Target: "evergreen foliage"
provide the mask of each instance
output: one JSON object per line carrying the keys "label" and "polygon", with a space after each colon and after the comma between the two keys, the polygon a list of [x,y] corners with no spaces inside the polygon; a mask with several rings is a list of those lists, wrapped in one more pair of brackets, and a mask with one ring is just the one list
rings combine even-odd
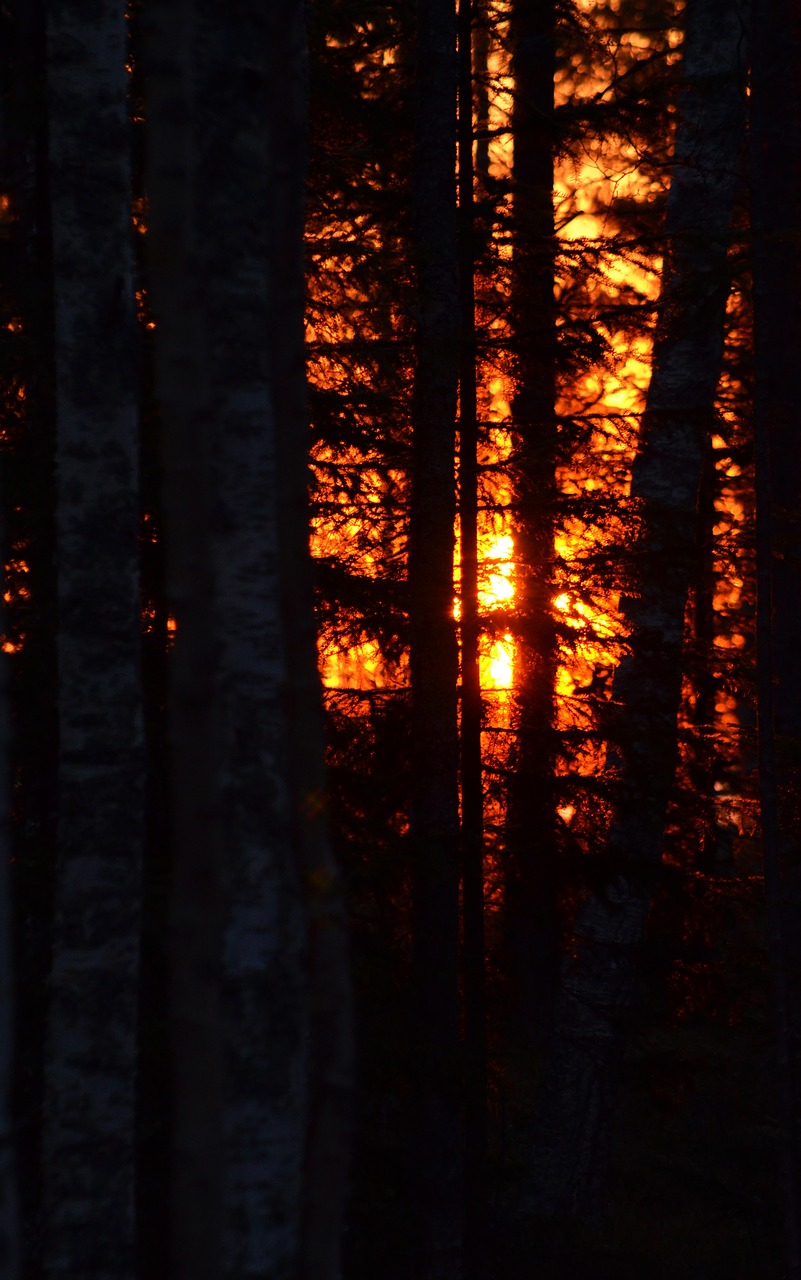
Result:
{"label": "evergreen foliage", "polygon": [[[0,7],[0,385],[4,591],[0,819],[10,796],[10,888],[0,876],[0,919],[13,921],[13,1087],[0,1075],[0,1270],[15,1280],[48,1274],[297,1280],[524,1280],[799,1278],[797,1080],[801,979],[798,933],[797,418],[796,409],[799,22],[787,0],[770,0],[750,18],[744,0],[327,0],[270,11],[253,0],[95,0],[88,6],[14,0]],[[95,120],[106,92],[94,71],[72,83],[73,60],[91,54],[100,16],[130,38],[112,59],[119,141],[81,125],[84,220],[64,209],[78,172],[59,152],[79,128],[76,93]],[[102,1028],[92,1071],[119,1069],[108,1144],[92,1139],[86,1117],[106,1096],[86,1066],[84,1118],[60,1092],[59,1023]],[[129,476],[90,484],[91,457],[114,415],[72,412],[106,367],[127,407]],[[106,533],[125,512],[122,497],[76,560],[69,530],[81,504],[106,502],[114,483],[132,499],[126,550]],[[114,709],[109,671],[116,659],[129,692],[140,674],[144,743]],[[136,577],[128,658],[109,640],[113,601]],[[106,781],[136,755],[115,836]],[[728,74],[704,76],[725,50],[752,76],[749,100]],[[102,156],[132,176],[102,212]],[[115,225],[123,245],[111,271],[88,269]],[[98,330],[64,322],[63,298],[109,320]],[[120,954],[95,974],[89,953],[106,929]],[[69,671],[74,637],[97,656]],[[109,749],[83,712],[125,739]],[[111,869],[135,845],[136,878]],[[74,800],[93,769],[92,806]],[[58,34],[71,13],[86,40]]]}

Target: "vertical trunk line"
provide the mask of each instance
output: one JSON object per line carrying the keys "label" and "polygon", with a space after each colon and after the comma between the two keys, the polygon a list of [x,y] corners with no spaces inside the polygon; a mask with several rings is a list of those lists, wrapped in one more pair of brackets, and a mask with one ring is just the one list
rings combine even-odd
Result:
{"label": "vertical trunk line", "polygon": [[[7,155],[14,222],[7,232],[18,244],[8,282],[27,334],[20,372],[25,388],[25,412],[4,453],[2,473],[3,505],[7,551],[25,556],[29,597],[10,603],[5,619],[26,642],[10,662],[8,695],[14,732],[9,750],[17,783],[14,796],[13,867],[14,931],[16,970],[16,1110],[21,1114],[42,1117],[47,976],[51,957],[51,927],[56,847],[58,743],[55,528],[56,492],[55,455],[55,363],[52,258],[53,254],[48,179],[48,129],[46,87],[39,70],[46,64],[45,14],[42,0],[13,6],[13,38],[7,55],[10,72]],[[39,1119],[34,1137],[17,1150],[22,1221],[28,1225],[41,1221],[42,1147]],[[30,1266],[41,1265],[41,1239],[27,1253]]]}
{"label": "vertical trunk line", "polygon": [[177,625],[171,661],[168,715],[170,779],[172,797],[169,1016],[172,1133],[170,1169],[171,1273],[175,1280],[219,1280],[222,1266],[222,1052],[219,1001],[222,926],[220,892],[220,845],[218,791],[217,643],[214,610],[209,404],[206,382],[210,344],[197,236],[200,213],[194,118],[196,36],[193,0],[162,0],[150,6],[146,18],[144,54],[148,140],[147,175],[151,219],[147,240],[150,294],[155,321],[156,393],[161,415],[166,596]]}
{"label": "vertical trunk line", "polygon": [[457,714],[458,659],[453,611],[453,568],[455,507],[454,460],[460,324],[456,190],[457,87],[458,83],[456,15],[453,0],[420,0],[418,6],[413,203],[413,247],[417,286],[417,316],[413,405],[413,465],[409,541],[410,643],[412,710],[413,979],[415,994],[415,1028],[421,1042],[417,1057],[419,1273],[421,1280],[453,1280],[461,1275],[463,1236],[463,1165],[459,1077],[461,1066],[458,1007],[459,931],[458,731]]}
{"label": "vertical trunk line", "polygon": [[465,1191],[467,1260],[475,1277],[483,1274],[488,1130],[485,957],[483,791],[481,731],[482,713],[479,656],[480,623],[478,593],[478,445],[475,292],[475,255],[473,137],[472,0],[460,0],[458,14],[459,83],[458,115],[459,284],[461,320],[459,410],[460,653],[461,659],[460,771],[462,818],[462,936],[465,1061]]}
{"label": "vertical trunk line", "polygon": [[801,881],[801,817],[799,745],[801,706],[798,648],[801,637],[801,581],[798,556],[799,486],[801,479],[801,443],[797,391],[797,364],[801,338],[801,238],[798,231],[801,214],[801,87],[801,22],[795,6],[782,0],[766,0],[752,8],[751,215],[754,285],[755,445],[757,518],[757,700],[762,850],[782,1121],[780,1150],[787,1277],[796,1280],[801,1274],[801,1136],[799,1117],[799,1030],[801,1026],[801,993],[791,950],[799,925],[798,888]]}
{"label": "vertical trunk line", "polygon": [[308,139],[306,12],[302,0],[294,0],[288,21],[284,13],[276,23],[274,98],[274,144],[282,197],[276,206],[273,241],[274,303],[272,318],[273,381],[276,416],[280,545],[279,558],[288,687],[285,709],[288,731],[290,789],[294,798],[293,839],[303,888],[307,925],[306,957],[309,994],[309,1066],[299,1280],[339,1280],[351,1144],[354,1073],[353,1013],[344,886],[333,852],[328,825],[328,789],[310,550],[309,468],[310,430],[303,329],[305,302],[304,250],[302,232],[305,207],[304,185]]}
{"label": "vertical trunk line", "polygon": [[510,782],[507,839],[506,929],[514,976],[515,1015],[524,1040],[541,1039],[551,1015],[558,964],[559,919],[555,833],[556,816],[552,782],[555,751],[554,700],[556,641],[552,606],[556,488],[556,448],[555,389],[556,337],[554,290],[553,146],[554,6],[517,0],[509,15],[514,84],[513,129],[514,159],[513,165],[514,255],[511,305],[515,388],[513,403],[515,446],[513,477],[516,552],[520,568],[516,602],[517,615],[516,730],[515,769]]}
{"label": "vertical trunk line", "polygon": [[[0,652],[0,1268],[4,1280],[19,1280],[21,1231],[16,1142],[14,1130],[15,1099],[14,1080],[17,1040],[15,1028],[16,1009],[15,972],[13,949],[13,919],[14,911],[11,868],[12,861],[10,796],[11,782],[11,746],[8,692],[8,657]],[[4,564],[8,554],[4,519],[0,531],[0,555]],[[4,610],[0,607],[0,626],[3,621]]]}
{"label": "vertical trunk line", "polygon": [[134,1217],[135,1117],[144,776],[139,577],[139,439],[135,376],[138,351],[134,309],[131,155],[126,76],[125,6],[117,0],[98,0],[90,6],[69,1],[46,5],[50,200],[53,253],[57,402],[57,483],[59,771],[58,845],[44,1105],[44,1270],[48,1276],[133,1278],[136,1271],[136,1228]]}

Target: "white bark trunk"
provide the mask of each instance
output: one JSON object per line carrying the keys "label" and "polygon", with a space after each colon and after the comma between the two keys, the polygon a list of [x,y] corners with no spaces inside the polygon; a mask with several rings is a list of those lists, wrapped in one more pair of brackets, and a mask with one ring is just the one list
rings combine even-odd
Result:
{"label": "white bark trunk", "polygon": [[[210,557],[206,572],[218,642],[207,687],[214,749],[206,781],[222,834],[214,870],[221,910],[220,934],[209,962],[219,980],[220,1073],[207,1105],[220,1119],[219,1197],[222,1219],[206,1232],[209,1252],[219,1250],[219,1262],[198,1259],[204,1276],[293,1278],[337,1275],[340,1216],[343,1177],[333,1180],[310,1214],[307,1187],[317,1181],[317,1098],[329,1085],[329,1052],[316,1028],[331,1012],[312,1009],[321,938],[342,934],[335,879],[317,805],[307,791],[321,790],[322,737],[308,719],[308,693],[317,683],[309,584],[305,406],[302,337],[302,194],[303,8],[297,2],[273,12],[254,0],[243,0],[233,13],[211,0],[171,0],[155,7],[151,54],[152,204],[152,287],[165,429],[183,420],[165,455],[168,556],[174,589],[191,566],[174,560],[178,546]],[[202,472],[194,491],[207,487],[207,522],[188,539],[174,523],[180,487],[177,478],[194,447]],[[205,1229],[181,1192],[180,1233],[196,1251]],[[304,1224],[311,1227],[329,1270],[309,1269],[304,1252]],[[306,900],[326,899],[308,939]],[[202,333],[203,366],[186,339],[189,331]],[[180,613],[172,673],[178,680],[182,628]],[[306,895],[303,884],[323,870],[326,884]],[[341,974],[340,957],[328,952],[328,969]],[[317,761],[311,775],[303,764],[307,752]],[[209,1177],[209,1146],[201,1156]],[[178,16],[156,24],[160,12]],[[178,87],[171,105],[169,80]]]}
{"label": "white bark trunk", "polygon": [[47,1276],[134,1277],[135,1271],[133,1199],[136,1026],[143,815],[143,763],[138,580],[138,443],[125,11],[123,0],[62,0],[47,9],[50,179],[56,319],[60,754],[58,852],[44,1108],[44,1267]]}

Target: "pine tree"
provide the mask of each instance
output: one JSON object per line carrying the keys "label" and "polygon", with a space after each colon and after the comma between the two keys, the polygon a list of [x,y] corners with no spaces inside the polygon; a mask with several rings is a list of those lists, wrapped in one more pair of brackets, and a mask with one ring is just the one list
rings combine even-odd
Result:
{"label": "pine tree", "polygon": [[688,10],[684,58],[685,83],[667,216],[668,251],[650,386],[630,491],[642,510],[643,532],[638,543],[637,593],[626,596],[620,606],[632,629],[631,654],[620,663],[614,682],[620,779],[615,788],[616,811],[608,841],[608,880],[579,906],[573,928],[572,954],[564,961],[554,1035],[542,1087],[536,1199],[542,1212],[573,1215],[597,1205],[603,1183],[615,1065],[621,1042],[620,1026],[633,1003],[637,960],[663,844],[667,807],[675,778],[685,610],[694,559],[698,491],[706,443],[711,427],[722,351],[724,311],[729,284],[726,263],[744,109],[743,25],[740,11],[715,0],[697,0]]}
{"label": "pine tree", "polygon": [[414,257],[417,293],[413,419],[412,489],[409,530],[409,567],[412,775],[411,819],[414,865],[414,1017],[419,1029],[418,1126],[420,1245],[419,1274],[427,1280],[451,1280],[461,1274],[463,1191],[459,1097],[458,934],[459,847],[457,693],[458,666],[453,609],[453,565],[455,501],[454,461],[460,322],[455,172],[458,80],[456,14],[452,0],[437,0],[417,7],[415,159],[412,190]]}

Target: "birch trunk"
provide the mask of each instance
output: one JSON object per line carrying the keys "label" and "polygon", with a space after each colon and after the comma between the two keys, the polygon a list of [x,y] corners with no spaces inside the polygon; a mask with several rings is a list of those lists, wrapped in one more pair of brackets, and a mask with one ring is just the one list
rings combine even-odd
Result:
{"label": "birch trunk", "polygon": [[[174,1087],[176,1155],[174,1264],[181,1275],[333,1280],[338,1276],[347,1146],[350,1076],[349,997],[341,897],[325,831],[323,761],[308,539],[302,237],[305,99],[303,6],[296,2],[273,13],[251,0],[224,9],[207,0],[176,9],[166,5],[151,54],[153,157],[153,303],[162,338],[162,407],[171,441],[165,460],[168,557],[179,625],[174,666],[173,770],[176,814],[176,909],[196,915],[195,931],[176,934],[175,1026]],[[196,893],[190,874],[201,856],[219,909]],[[180,755],[195,760],[195,781]],[[203,759],[189,738],[204,740]],[[191,1195],[194,1177],[204,1208]],[[206,831],[197,831],[208,801]]]}
{"label": "birch trunk", "polygon": [[[244,0],[232,11],[200,0],[196,112],[201,170],[207,176],[202,229],[202,259],[212,344],[208,371],[217,487],[215,552],[220,642],[220,803],[225,836],[223,883],[226,915],[223,946],[225,1275],[291,1279],[299,1266],[309,1074],[309,992],[302,882],[292,816],[294,803],[288,746],[292,733],[287,696],[289,662],[282,604],[282,546],[286,531],[280,518],[278,432],[305,439],[305,411],[278,420],[274,345],[281,326],[290,323],[289,300],[279,295],[282,254],[299,264],[302,207],[291,229],[282,225],[281,209],[304,172],[302,119],[279,120],[282,93],[297,98],[293,75],[303,84],[297,48],[301,10],[296,3],[270,17],[262,4]],[[283,165],[281,129],[287,127],[296,152],[291,163]],[[302,359],[302,329],[294,314],[292,335]],[[306,655],[315,674],[314,651]]]}
{"label": "birch trunk", "polygon": [[143,746],[140,677],[136,356],[124,4],[111,0],[71,0],[47,6],[49,134],[57,379],[59,775],[58,858],[44,1105],[44,1269],[47,1276],[133,1277],[136,1271],[133,1205],[136,1027],[143,830]]}
{"label": "birch trunk", "polygon": [[638,953],[646,923],[653,879],[661,858],[666,811],[675,775],[685,607],[695,559],[697,500],[705,449],[714,420],[715,393],[720,370],[728,280],[726,259],[744,118],[744,9],[730,0],[694,0],[688,7],[684,60],[685,80],[668,208],[668,252],[652,376],[630,491],[642,504],[645,529],[637,546],[639,595],[623,599],[621,608],[633,631],[632,649],[615,674],[614,702],[620,751],[615,821],[609,839],[610,880],[603,893],[592,893],[577,911],[570,953],[563,966],[554,1037],[543,1079],[535,1205],[546,1214],[573,1215],[597,1208],[602,1190],[621,1030],[632,1003]]}
{"label": "birch trunk", "polygon": [[415,1014],[420,1041],[417,1097],[419,1132],[417,1147],[420,1245],[419,1275],[427,1280],[451,1280],[461,1274],[463,1178],[458,1090],[454,1087],[459,1067],[458,976],[458,902],[459,880],[457,684],[458,666],[453,610],[453,564],[455,501],[454,458],[459,355],[460,312],[455,174],[458,77],[456,15],[453,0],[423,0],[418,6],[415,150],[413,186],[413,247],[417,286],[417,322],[413,408],[413,462],[409,565],[412,707],[412,835],[414,854],[414,950]]}

